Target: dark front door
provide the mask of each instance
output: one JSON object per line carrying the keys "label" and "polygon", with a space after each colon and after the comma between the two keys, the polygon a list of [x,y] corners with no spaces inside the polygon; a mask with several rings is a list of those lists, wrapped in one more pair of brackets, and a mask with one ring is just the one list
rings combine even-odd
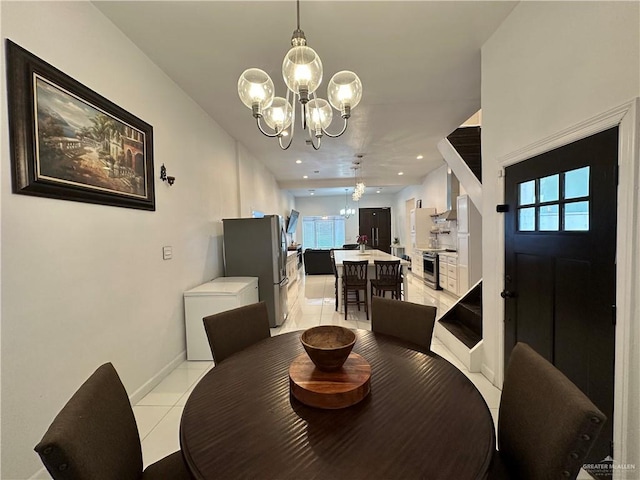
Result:
{"label": "dark front door", "polygon": [[390,207],[384,208],[359,208],[359,234],[367,235],[368,238],[367,245],[374,249],[378,249],[390,254],[391,238],[391,220]]}
{"label": "dark front door", "polygon": [[516,342],[526,342],[558,368],[582,390],[607,416],[608,420],[589,457],[589,462],[598,462],[610,454],[613,428],[613,397],[614,375],[616,203],[618,142],[618,128],[613,128],[509,167],[505,171],[505,196],[509,209],[505,219],[505,290],[501,293],[505,299],[505,365]]}

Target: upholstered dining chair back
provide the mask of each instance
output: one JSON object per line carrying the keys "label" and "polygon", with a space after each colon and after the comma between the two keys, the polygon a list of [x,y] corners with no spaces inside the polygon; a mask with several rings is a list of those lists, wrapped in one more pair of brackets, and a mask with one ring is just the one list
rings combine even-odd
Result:
{"label": "upholstered dining chair back", "polygon": [[264,301],[240,307],[208,316],[203,319],[205,330],[215,363],[218,364],[231,355],[263,339],[270,337],[270,329],[266,304]]}
{"label": "upholstered dining chair back", "polygon": [[437,310],[435,307],[375,296],[372,300],[372,310],[371,325],[372,331],[393,336],[413,343],[430,352],[430,348]]}
{"label": "upholstered dining chair back", "polygon": [[58,414],[41,440],[35,448],[46,468],[54,480],[156,480],[164,479],[187,480],[191,477],[179,451],[148,467],[144,474],[140,441],[135,418],[125,389],[112,363],[106,363],[98,368],[75,393]]}
{"label": "upholstered dining chair back", "polygon": [[499,410],[498,433],[498,451],[494,459],[491,479],[511,478],[522,480],[552,479],[575,479],[606,419],[605,415],[591,402],[587,396],[560,371],[525,343],[518,343],[512,351],[506,372]]}

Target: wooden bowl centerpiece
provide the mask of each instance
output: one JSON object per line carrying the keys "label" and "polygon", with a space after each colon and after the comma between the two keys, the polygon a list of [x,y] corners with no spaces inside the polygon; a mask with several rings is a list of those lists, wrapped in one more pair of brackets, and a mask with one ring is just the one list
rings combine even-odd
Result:
{"label": "wooden bowl centerpiece", "polygon": [[349,329],[338,326],[317,326],[304,331],[301,336],[301,342],[307,354],[317,368],[323,371],[334,371],[340,369],[348,358],[355,343],[356,339],[355,333]]}

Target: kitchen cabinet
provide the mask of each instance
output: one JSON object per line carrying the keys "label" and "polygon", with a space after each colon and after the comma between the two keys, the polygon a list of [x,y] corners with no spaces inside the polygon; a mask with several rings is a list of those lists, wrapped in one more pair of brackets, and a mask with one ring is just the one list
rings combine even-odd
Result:
{"label": "kitchen cabinet", "polygon": [[439,284],[441,288],[457,296],[459,295],[458,274],[458,258],[457,254],[443,253],[438,254],[439,260]]}
{"label": "kitchen cabinet", "polygon": [[482,218],[478,210],[467,195],[462,195],[457,198],[457,214],[458,228],[457,239],[458,261],[458,291],[463,295],[482,278]]}
{"label": "kitchen cabinet", "polygon": [[422,251],[420,250],[414,250],[411,256],[411,269],[412,273],[422,280],[424,272],[423,260]]}
{"label": "kitchen cabinet", "polygon": [[289,251],[288,254],[286,264],[287,277],[289,281],[288,285],[290,289],[292,285],[297,282],[298,278],[298,251]]}

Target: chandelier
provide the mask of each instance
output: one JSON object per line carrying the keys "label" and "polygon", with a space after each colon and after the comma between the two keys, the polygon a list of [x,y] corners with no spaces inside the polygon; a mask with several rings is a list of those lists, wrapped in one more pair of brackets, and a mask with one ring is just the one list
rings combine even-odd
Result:
{"label": "chandelier", "polygon": [[[335,74],[329,82],[327,90],[328,101],[316,96],[316,91],[322,81],[323,73],[322,62],[314,50],[307,46],[305,34],[300,28],[300,17],[299,0],[296,0],[297,10],[297,27],[291,38],[292,47],[285,56],[282,67],[282,73],[287,89],[286,98],[274,96],[274,84],[267,73],[257,68],[251,68],[244,71],[238,81],[238,93],[242,102],[251,109],[259,130],[267,137],[277,137],[280,147],[284,150],[289,148],[293,140],[295,125],[296,110],[293,105],[298,102],[300,106],[300,117],[302,129],[308,131],[310,143],[316,151],[320,148],[323,134],[333,138],[344,134],[353,108],[357,106],[362,96],[362,85],[358,76],[350,71],[341,71]],[[333,111],[331,107],[339,111],[344,123],[341,131],[332,135],[326,129],[332,123]],[[271,131],[267,131],[262,124],[261,119]],[[289,137],[288,143],[283,143],[283,137]]]}
{"label": "chandelier", "polygon": [[[366,186],[362,181],[358,181],[357,174],[360,167],[360,162],[354,162],[352,168],[354,171],[354,178],[355,184],[354,191],[352,195],[352,200],[358,202],[364,193]],[[361,158],[361,156],[358,157]]]}
{"label": "chandelier", "polygon": [[349,189],[345,188],[345,208],[341,209],[340,211],[340,215],[347,219],[351,217],[350,216],[355,214],[356,213],[355,209],[351,208],[348,208],[348,193],[347,195],[348,190]]}

